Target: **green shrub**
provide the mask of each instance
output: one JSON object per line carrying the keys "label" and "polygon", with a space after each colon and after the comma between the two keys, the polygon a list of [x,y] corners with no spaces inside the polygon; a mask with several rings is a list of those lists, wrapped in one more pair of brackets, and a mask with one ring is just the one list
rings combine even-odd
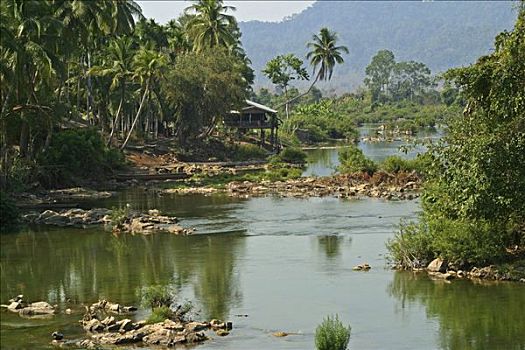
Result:
{"label": "green shrub", "polygon": [[241,144],[233,146],[230,150],[231,156],[231,160],[238,161],[261,160],[266,158],[268,156],[268,152],[262,148],[256,145],[252,144]]}
{"label": "green shrub", "polygon": [[397,264],[407,269],[414,268],[426,267],[431,260],[435,257],[432,248],[433,237],[427,232],[423,223],[401,223],[399,230],[395,235],[393,239],[388,240],[387,247],[390,253],[390,258]]}
{"label": "green shrub", "polygon": [[110,217],[112,226],[114,230],[122,230],[124,225],[130,214],[130,212],[129,207],[124,207],[118,208],[113,206],[112,211]]}
{"label": "green shrub", "polygon": [[430,218],[422,217],[419,223],[402,223],[400,229],[393,239],[388,241],[387,246],[394,262],[406,268],[425,267],[432,259],[439,256],[459,267],[483,266],[493,262],[504,261],[506,254],[505,248],[511,241],[514,233],[512,229],[484,220],[455,220],[443,218]]}
{"label": "green shrub", "polygon": [[139,290],[139,296],[141,300],[141,305],[144,307],[148,307],[152,309],[163,307],[169,307],[173,304],[175,299],[168,286],[156,285],[155,286],[143,287]]}
{"label": "green shrub", "polygon": [[346,350],[350,339],[351,327],[345,327],[339,319],[337,314],[333,317],[329,316],[317,327],[315,334],[315,344],[317,350]]}
{"label": "green shrub", "polygon": [[294,168],[282,167],[280,168],[271,169],[266,173],[264,174],[263,178],[264,180],[275,181],[284,181],[290,179],[294,179],[299,178],[302,174],[302,170],[300,169]]}
{"label": "green shrub", "polygon": [[277,162],[297,164],[305,164],[307,156],[305,152],[299,148],[291,147],[286,147],[278,154],[272,157],[272,162]]}
{"label": "green shrub", "polygon": [[419,154],[416,158],[412,159],[405,159],[399,156],[390,156],[384,159],[378,167],[382,170],[391,173],[406,172],[410,172],[415,171],[420,174],[424,174],[427,166],[426,157]]}
{"label": "green shrub", "polygon": [[6,193],[0,192],[0,229],[11,227],[17,224],[19,219],[19,213],[17,208],[14,202]]}
{"label": "green shrub", "polygon": [[362,151],[355,146],[351,146],[340,151],[339,156],[340,165],[337,169],[342,173],[348,173],[365,172],[371,175],[377,170],[377,165],[370,159],[365,156]]}
{"label": "green shrub", "polygon": [[39,156],[38,163],[41,169],[41,182],[48,185],[54,185],[54,183],[74,182],[74,178],[99,178],[109,171],[124,164],[124,156],[118,150],[111,150],[106,147],[102,138],[96,129],[76,129],[63,131],[54,135],[50,144],[47,150]]}
{"label": "green shrub", "polygon": [[174,313],[169,306],[161,306],[153,308],[152,312],[148,318],[146,322],[149,324],[152,324],[162,322],[167,319],[171,319],[174,317]]}

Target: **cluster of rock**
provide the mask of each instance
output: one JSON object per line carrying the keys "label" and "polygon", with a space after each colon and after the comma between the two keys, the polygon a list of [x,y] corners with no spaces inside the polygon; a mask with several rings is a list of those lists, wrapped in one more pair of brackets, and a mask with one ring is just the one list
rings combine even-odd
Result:
{"label": "cluster of rock", "polygon": [[98,199],[111,197],[115,193],[107,191],[98,191],[80,187],[74,187],[76,188],[59,189],[47,191],[39,191],[32,193],[23,192],[15,194],[15,199],[19,207],[36,207],[48,205],[49,206],[55,205],[57,206],[70,204],[77,201],[89,199]]}
{"label": "cluster of rock", "polygon": [[112,212],[111,210],[103,208],[97,208],[89,210],[74,208],[75,209],[61,210],[46,210],[40,213],[36,212],[31,212],[23,215],[22,218],[25,222],[32,224],[41,224],[59,226],[63,227],[67,226],[80,227],[85,227],[90,225],[105,224],[111,223],[110,216]]}
{"label": "cluster of rock", "polygon": [[114,316],[110,315],[103,318],[99,316],[101,310],[105,311],[116,312],[130,307],[126,307],[103,300],[96,303],[90,306],[84,318],[80,322],[89,335],[89,338],[78,341],[74,345],[84,348],[96,348],[101,345],[124,345],[140,343],[147,345],[154,345],[166,347],[173,347],[180,344],[191,344],[203,342],[208,339],[206,331],[213,330],[217,335],[222,336],[228,335],[231,328],[231,323],[222,322],[218,320],[212,320],[209,322],[199,322],[167,319],[161,322],[149,324],[145,321],[139,321],[135,322],[128,318],[117,320]]}
{"label": "cluster of rock", "polygon": [[353,269],[355,271],[368,271],[372,268],[371,267],[368,263],[364,263],[354,266]]}
{"label": "cluster of rock", "polygon": [[452,280],[458,278],[482,279],[487,280],[513,280],[509,274],[499,272],[494,265],[488,266],[481,268],[474,267],[468,271],[463,270],[456,268],[448,263],[447,261],[440,258],[436,258],[427,266],[426,270],[429,275],[434,278],[448,280]]}
{"label": "cluster of rock", "polygon": [[9,305],[1,305],[1,307],[6,309],[9,311],[17,313],[21,316],[27,317],[49,316],[55,314],[55,307],[44,301],[29,303],[24,301],[23,295],[19,295],[14,298],[9,300]]}
{"label": "cluster of rock", "polygon": [[360,177],[354,177],[350,175],[341,175],[325,177],[305,177],[283,181],[272,182],[268,181],[257,182],[245,181],[241,182],[237,181],[229,182],[223,190],[211,187],[202,187],[180,188],[161,190],[165,194],[211,194],[219,192],[226,192],[229,196],[240,197],[248,197],[274,195],[285,197],[296,197],[300,198],[313,197],[335,196],[341,198],[355,198],[366,197],[381,198],[391,200],[411,200],[419,197],[419,191],[421,184],[419,177],[414,173],[400,179],[394,175],[386,174],[378,180],[374,181]]}
{"label": "cluster of rock", "polygon": [[366,197],[383,198],[391,200],[396,199],[413,199],[418,197],[419,181],[407,181],[401,184],[395,184],[387,182],[383,182],[376,184],[365,181],[355,181],[350,177],[342,176],[324,177],[308,177],[285,181],[256,183],[247,181],[243,182],[231,182],[226,187],[229,194],[237,196],[261,196],[269,194],[274,194],[287,197],[312,197],[335,196],[340,198],[359,197]]}
{"label": "cluster of rock", "polygon": [[159,211],[155,209],[148,211],[148,214],[137,214],[131,213],[116,227],[114,224],[114,228],[120,232],[128,232],[134,234],[136,233],[141,234],[150,234],[158,232],[166,232],[179,235],[186,235],[194,233],[194,229],[190,228],[184,228],[178,225],[178,218],[174,217],[160,215]]}
{"label": "cluster of rock", "polygon": [[194,194],[209,195],[220,192],[222,191],[218,189],[213,187],[181,187],[183,188],[178,188],[166,189],[161,192],[163,194],[172,194],[183,195]]}
{"label": "cluster of rock", "polygon": [[188,229],[177,225],[178,219],[175,217],[160,215],[158,210],[151,210],[146,214],[142,214],[131,210],[123,213],[123,217],[119,218],[117,224],[112,216],[112,210],[103,208],[98,208],[86,210],[75,208],[76,209],[60,210],[56,211],[50,210],[46,210],[40,213],[36,212],[31,212],[23,215],[22,218],[25,222],[32,224],[41,224],[65,227],[67,226],[85,228],[94,225],[110,225],[116,227],[119,232],[124,232],[145,234],[149,234],[157,232],[167,232],[177,234],[191,234],[194,229]]}

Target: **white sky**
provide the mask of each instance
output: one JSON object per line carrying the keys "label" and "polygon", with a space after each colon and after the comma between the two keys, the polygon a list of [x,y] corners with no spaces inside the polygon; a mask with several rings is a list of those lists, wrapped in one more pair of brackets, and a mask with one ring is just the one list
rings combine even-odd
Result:
{"label": "white sky", "polygon": [[[238,21],[243,21],[256,20],[277,22],[288,16],[302,11],[316,1],[293,0],[295,1],[269,1],[259,0],[257,1],[225,1],[225,5],[236,7],[236,12],[229,12],[234,14]],[[146,18],[153,18],[158,22],[163,24],[179,16],[185,8],[191,5],[191,1],[183,0],[166,0],[162,1],[146,0],[136,1],[141,7]]]}

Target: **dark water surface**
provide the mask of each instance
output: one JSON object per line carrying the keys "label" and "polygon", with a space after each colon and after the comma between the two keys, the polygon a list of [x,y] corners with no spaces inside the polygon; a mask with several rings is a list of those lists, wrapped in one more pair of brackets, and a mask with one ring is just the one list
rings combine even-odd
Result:
{"label": "dark water surface", "polygon": [[[177,292],[180,300],[193,300],[199,313],[198,319],[217,318],[231,320],[235,326],[230,336],[211,340],[196,349],[313,349],[315,327],[328,314],[338,313],[341,320],[352,325],[350,349],[525,349],[525,285],[512,283],[477,284],[466,281],[433,281],[424,276],[392,271],[385,267],[385,241],[392,236],[396,224],[404,217],[413,218],[420,205],[415,201],[389,202],[375,199],[359,200],[341,200],[332,198],[290,199],[269,198],[235,199],[224,196],[155,196],[140,190],[123,192],[117,197],[85,205],[110,207],[128,204],[143,210],[154,208],[179,217],[182,225],[197,228],[197,235],[184,237],[162,234],[146,236],[114,235],[101,229],[90,230],[35,228],[1,236],[0,264],[1,274],[1,302],[21,293],[31,300],[44,300],[80,311],[80,304],[89,304],[102,298],[125,304],[138,305],[137,288],[156,284],[168,284]],[[27,320],[10,313],[1,312],[1,349],[31,349],[46,348],[52,331],[61,330],[69,339],[80,338],[84,333],[77,321],[82,313],[70,315],[59,314],[48,320]],[[352,266],[367,261],[373,268],[368,272],[355,272]],[[270,334],[278,330],[296,334],[283,338],[275,338]],[[146,317],[148,311],[141,309],[136,318]]]}

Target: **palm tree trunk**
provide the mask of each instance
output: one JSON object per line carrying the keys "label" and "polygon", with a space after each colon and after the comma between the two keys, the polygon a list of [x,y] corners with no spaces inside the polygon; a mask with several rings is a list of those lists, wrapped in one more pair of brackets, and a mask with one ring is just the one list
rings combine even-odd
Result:
{"label": "palm tree trunk", "polygon": [[286,101],[275,107],[275,108],[279,108],[283,106],[284,105],[288,105],[293,102],[302,97],[308,94],[312,89],[318,80],[319,78],[319,74],[317,74],[315,79],[310,86],[307,91],[291,99]]}
{"label": "palm tree trunk", "polygon": [[111,131],[107,142],[107,146],[109,147],[111,143],[116,127],[118,124],[120,114],[123,103],[123,96],[122,96],[120,101],[119,106],[116,113],[114,121],[113,120]]}
{"label": "palm tree trunk", "polygon": [[146,97],[148,96],[149,84],[149,78],[146,84],[145,89],[145,90],[143,94],[139,108],[131,126],[127,136],[124,142],[121,147],[123,150],[126,146],[132,133],[134,128],[141,113],[143,107],[145,103]]}

